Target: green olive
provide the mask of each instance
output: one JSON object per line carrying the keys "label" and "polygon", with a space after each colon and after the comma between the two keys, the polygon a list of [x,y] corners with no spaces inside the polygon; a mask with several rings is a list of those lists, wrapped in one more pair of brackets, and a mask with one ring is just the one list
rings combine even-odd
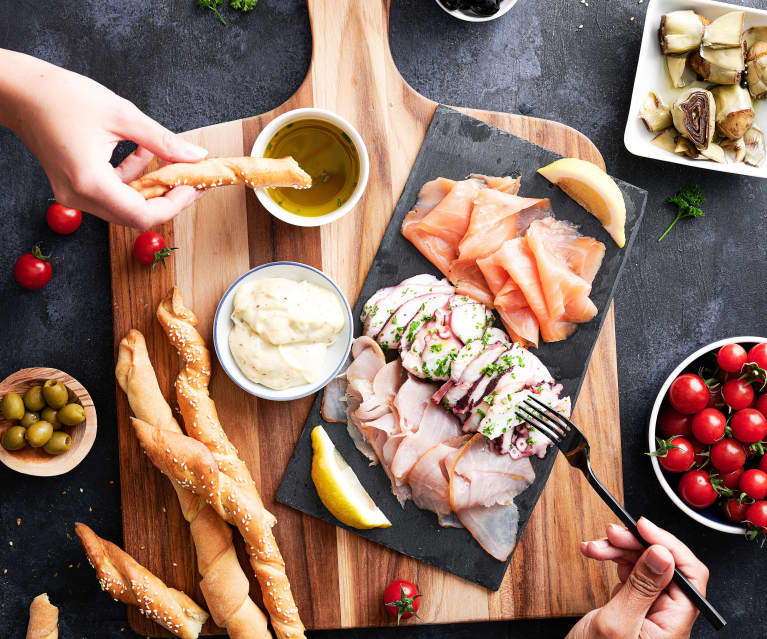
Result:
{"label": "green olive", "polygon": [[20,420],[20,425],[27,428],[41,419],[37,412],[25,412],[23,416]]}
{"label": "green olive", "polygon": [[66,433],[62,431],[58,431],[53,433],[50,439],[44,447],[45,452],[52,455],[57,455],[65,452],[69,450],[71,446],[71,437]]}
{"label": "green olive", "polygon": [[48,422],[42,420],[35,423],[26,429],[25,437],[28,444],[35,449],[43,446],[48,443],[53,433],[53,426]]}
{"label": "green olive", "polygon": [[36,385],[29,388],[25,393],[23,399],[25,405],[28,411],[36,412],[42,410],[46,405],[43,393],[42,386]]}
{"label": "green olive", "polygon": [[56,380],[48,380],[44,383],[42,391],[45,401],[51,408],[59,409],[66,405],[69,397],[69,394],[66,387],[60,382]]}
{"label": "green olive", "polygon": [[23,401],[20,395],[16,393],[7,393],[0,402],[0,412],[5,420],[10,421],[19,421],[23,416],[25,411]]}
{"label": "green olive", "polygon": [[6,450],[13,451],[21,450],[26,445],[25,438],[25,429],[20,426],[12,426],[5,431],[2,436],[2,445]]}
{"label": "green olive", "polygon": [[85,413],[83,408],[80,404],[70,403],[59,410],[57,414],[58,421],[63,425],[68,426],[74,426],[81,423],[85,420]]}
{"label": "green olive", "polygon": [[56,410],[50,407],[46,407],[41,411],[40,416],[41,419],[47,421],[52,425],[54,430],[59,430],[63,425],[58,421],[57,412]]}

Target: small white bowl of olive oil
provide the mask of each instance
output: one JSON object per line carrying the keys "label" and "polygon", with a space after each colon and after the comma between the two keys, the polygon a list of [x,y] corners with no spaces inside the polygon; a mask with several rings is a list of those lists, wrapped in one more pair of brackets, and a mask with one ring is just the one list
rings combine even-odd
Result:
{"label": "small white bowl of olive oil", "polygon": [[312,178],[312,187],[308,189],[278,188],[255,189],[257,197],[264,208],[277,218],[290,224],[307,227],[324,225],[339,219],[348,213],[358,202],[366,187],[369,174],[369,157],[364,143],[358,132],[348,121],[331,111],[315,108],[301,108],[284,113],[273,120],[258,135],[250,156],[276,158],[292,156]]}

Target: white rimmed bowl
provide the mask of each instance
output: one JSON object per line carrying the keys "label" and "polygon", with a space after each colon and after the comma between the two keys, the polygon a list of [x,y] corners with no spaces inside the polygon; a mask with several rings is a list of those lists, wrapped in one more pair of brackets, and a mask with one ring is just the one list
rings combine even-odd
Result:
{"label": "white rimmed bowl", "polygon": [[[662,15],[675,10],[694,10],[712,20],[730,11],[745,11],[744,30],[754,26],[767,25],[767,11],[753,8],[708,0],[650,0],[647,7],[644,28],[629,112],[624,134],[624,144],[628,151],[637,156],[685,165],[690,167],[762,178],[767,177],[767,163],[760,167],[752,167],[742,162],[723,164],[708,160],[695,160],[672,153],[651,144],[651,140],[659,133],[650,133],[638,116],[639,108],[650,91],[655,92],[670,108],[681,89],[676,89],[672,86],[658,42],[657,33]],[[755,122],[763,131],[767,131],[767,110],[758,107],[754,101],[756,114]],[[688,85],[704,88],[712,83],[695,81]]]}
{"label": "white rimmed bowl", "polygon": [[499,11],[490,16],[482,16],[466,10],[451,10],[444,6],[440,0],[436,0],[439,7],[448,14],[460,20],[468,22],[486,22],[494,20],[506,14],[517,2],[517,0],[502,0]]}
{"label": "white rimmed bowl", "polygon": [[[684,372],[697,372],[697,366],[693,365],[704,356],[717,350],[724,345],[733,343],[746,344],[753,344],[767,342],[767,338],[751,336],[739,336],[720,340],[698,349],[682,361],[671,373],[667,378],[661,388],[654,403],[650,417],[648,437],[650,451],[654,452],[657,448],[655,439],[656,433],[657,418],[664,404],[670,386],[677,377]],[[712,529],[731,534],[745,534],[746,528],[729,522],[713,507],[703,510],[699,510],[692,508],[685,503],[671,485],[669,478],[673,475],[680,476],[675,473],[666,473],[660,465],[657,457],[651,456],[651,463],[655,474],[663,490],[677,507],[692,519]]]}
{"label": "white rimmed bowl", "polygon": [[[290,401],[315,393],[326,385],[340,372],[348,357],[353,339],[353,325],[351,309],[347,300],[335,282],[321,271],[313,267],[297,262],[282,261],[265,264],[254,268],[241,276],[230,285],[218,305],[214,319],[213,336],[214,345],[219,362],[231,380],[238,386],[254,396],[275,401]],[[229,337],[232,327],[231,317],[235,290],[247,280],[277,277],[298,281],[305,281],[334,292],[344,308],[346,321],[335,342],[328,348],[321,374],[314,384],[305,384],[281,390],[272,389],[252,381],[243,374],[233,357],[229,345]]]}
{"label": "white rimmed bowl", "polygon": [[355,128],[346,120],[332,111],[316,108],[301,108],[284,113],[273,120],[261,131],[256,139],[251,152],[251,157],[262,157],[268,144],[279,130],[292,122],[307,119],[317,119],[329,122],[337,126],[349,136],[357,150],[360,166],[360,173],[357,185],[348,200],[339,208],[324,215],[310,217],[298,215],[283,208],[269,196],[265,189],[255,189],[258,200],[267,211],[282,221],[298,226],[309,227],[325,225],[341,218],[354,208],[364,192],[369,178],[369,157],[363,139]]}

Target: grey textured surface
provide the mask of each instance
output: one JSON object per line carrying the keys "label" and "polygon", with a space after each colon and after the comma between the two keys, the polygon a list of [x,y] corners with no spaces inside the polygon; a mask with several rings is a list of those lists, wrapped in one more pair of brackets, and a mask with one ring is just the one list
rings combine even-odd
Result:
{"label": "grey textured surface", "polygon": [[[683,518],[661,492],[642,453],[649,407],[663,379],[682,357],[702,344],[733,334],[765,334],[767,320],[762,312],[767,246],[757,238],[767,222],[767,182],[634,158],[624,150],[622,139],[646,4],[620,0],[522,0],[505,18],[481,26],[454,21],[429,0],[393,0],[391,38],[394,59],[406,80],[427,97],[447,103],[523,113],[565,122],[589,135],[602,152],[610,172],[649,191],[647,214],[616,297],[618,351],[626,496],[629,511],[647,516],[681,536],[711,568],[710,596],[731,624],[719,637],[764,637],[764,554],[741,539],[712,532]],[[45,228],[42,213],[50,193],[45,176],[33,158],[11,133],[0,129],[0,210],[4,223],[4,250],[0,259],[0,377],[29,365],[50,365],[69,371],[89,388],[100,414],[99,436],[90,457],[75,471],[60,479],[31,479],[0,468],[0,637],[23,638],[29,600],[45,589],[62,608],[61,639],[127,637],[124,609],[101,594],[72,534],[72,521],[85,520],[107,538],[120,540],[119,492],[114,429],[114,395],[107,229],[99,220],[86,219],[80,232],[69,238],[53,237]],[[195,8],[194,0],[143,3],[103,0],[64,3],[1,0],[0,46],[30,53],[100,80],[173,130],[183,130],[266,111],[286,99],[299,84],[309,64],[310,44],[306,11],[301,0],[263,0],[249,17],[232,15],[228,29]],[[559,620],[428,628],[315,633],[314,637],[430,639],[438,637],[545,638],[564,636],[573,621]],[[14,258],[41,238],[55,250],[53,283],[39,293],[23,293],[11,279]],[[707,198],[706,217],[682,223],[660,246],[655,241],[673,215],[664,198],[689,181],[700,182]],[[693,636],[710,638],[715,634],[699,621]],[[749,0],[748,4],[767,9],[767,0]]]}
{"label": "grey textured surface", "polygon": [[[524,176],[519,194],[524,197],[549,197],[554,216],[577,225],[583,234],[595,237],[605,243],[605,254],[589,295],[600,312],[593,320],[583,325],[566,341],[542,344],[535,352],[563,388],[563,393],[576,401],[594,345],[598,337],[622,270],[641,224],[647,192],[618,180],[626,205],[626,248],[620,249],[596,219],[535,171],[559,159],[560,155],[440,104],[433,118],[411,172],[353,310],[356,335],[362,335],[362,308],[376,291],[422,273],[443,276],[401,233],[402,224],[423,185],[436,177],[460,179],[472,173]],[[410,500],[401,509],[391,493],[391,483],[380,466],[371,467],[366,457],[357,451],[344,426],[325,424],[329,435],[375,501],[391,521],[392,527],[364,531],[347,529],[371,540],[494,590],[500,587],[509,561],[501,563],[482,550],[466,530],[440,527],[433,513],[419,509]],[[334,525],[339,525],[319,499],[310,477],[312,452],[311,431],[321,420],[322,395],[316,398],[277,494],[277,500]],[[531,458],[536,480],[514,500],[519,513],[518,541],[544,488],[558,452],[553,447],[543,459]]]}

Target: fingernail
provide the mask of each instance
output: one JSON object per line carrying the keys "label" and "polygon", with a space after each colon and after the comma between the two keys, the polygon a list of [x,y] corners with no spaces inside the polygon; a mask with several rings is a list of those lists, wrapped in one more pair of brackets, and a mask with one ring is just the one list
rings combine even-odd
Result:
{"label": "fingernail", "polygon": [[618,524],[612,523],[608,525],[608,529],[614,532],[623,532],[629,530],[624,526]]}
{"label": "fingernail", "polygon": [[175,139],[176,141],[177,151],[192,160],[200,160],[204,158],[208,155],[208,151],[205,149],[177,136]]}
{"label": "fingernail", "polygon": [[595,549],[603,549],[609,546],[609,544],[608,540],[604,539],[600,539],[598,540],[594,540],[589,542],[590,545]]}
{"label": "fingernail", "polygon": [[588,546],[588,542],[583,541],[581,542],[580,543],[580,549],[581,553],[585,553]]}
{"label": "fingernail", "polygon": [[654,573],[660,575],[665,573],[669,566],[673,562],[673,558],[668,550],[661,546],[652,546],[647,553],[646,558],[646,562],[649,569]]}
{"label": "fingernail", "polygon": [[640,521],[643,521],[645,525],[649,526],[653,529],[657,529],[659,527],[656,525],[651,521],[647,518],[643,516],[643,517],[640,518]]}

